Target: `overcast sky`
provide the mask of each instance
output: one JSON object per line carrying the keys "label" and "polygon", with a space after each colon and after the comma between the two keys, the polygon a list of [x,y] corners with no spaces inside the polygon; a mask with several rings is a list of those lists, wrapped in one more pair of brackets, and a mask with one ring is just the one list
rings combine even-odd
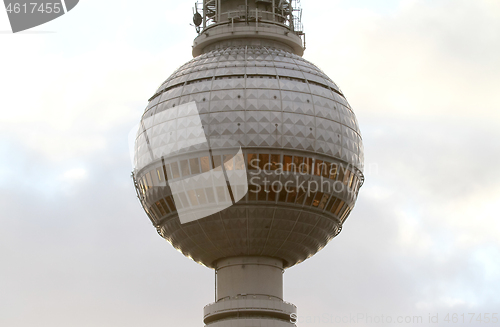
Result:
{"label": "overcast sky", "polygon": [[[303,0],[303,21],[307,38],[306,59],[316,64],[340,86],[357,115],[364,140],[366,182],[360,191],[358,201],[340,235],[314,257],[285,272],[285,300],[297,304],[300,326],[386,326],[380,319],[421,316],[424,324],[401,324],[405,326],[426,326],[430,315],[439,314],[439,325],[463,325],[443,322],[447,313],[465,314],[466,326],[484,326],[484,313],[500,313],[500,223],[498,212],[500,195],[500,0],[375,1],[371,0]],[[132,185],[127,136],[158,86],[179,66],[191,59],[191,42],[196,35],[191,23],[193,1],[155,0],[142,1],[118,0],[85,0],[63,17],[23,33],[11,34],[6,12],[0,9],[0,287],[0,327],[75,327],[202,326],[202,308],[214,299],[214,272],[184,257],[159,236],[143,212]],[[349,319],[369,315],[373,321]],[[475,320],[480,313],[483,324]]]}

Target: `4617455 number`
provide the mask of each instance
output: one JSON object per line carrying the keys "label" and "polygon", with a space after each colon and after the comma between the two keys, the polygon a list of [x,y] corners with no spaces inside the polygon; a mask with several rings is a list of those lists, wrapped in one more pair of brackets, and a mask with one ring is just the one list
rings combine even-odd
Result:
{"label": "4617455 number", "polygon": [[487,324],[491,323],[495,324],[499,322],[498,313],[470,313],[464,314],[466,313],[459,314],[455,313],[451,314],[449,313],[445,316],[444,321],[448,323],[456,323],[483,324],[481,323]]}
{"label": "4617455 number", "polygon": [[24,4],[16,3],[9,3],[6,9],[9,14],[12,13],[18,14],[20,13],[24,14],[37,13],[46,13],[48,14],[53,13],[58,14],[63,10],[60,3],[22,3]]}

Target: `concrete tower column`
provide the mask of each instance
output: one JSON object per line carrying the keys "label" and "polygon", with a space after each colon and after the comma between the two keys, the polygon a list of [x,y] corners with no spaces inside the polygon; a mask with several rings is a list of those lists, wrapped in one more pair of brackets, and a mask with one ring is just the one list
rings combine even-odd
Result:
{"label": "concrete tower column", "polygon": [[296,313],[296,307],[292,304],[283,301],[283,263],[281,259],[268,257],[248,256],[222,258],[216,262],[217,284],[217,302],[207,305],[204,309],[204,323],[213,327],[233,326],[227,323],[239,323],[244,322],[245,326],[274,327],[290,327],[290,314]]}
{"label": "concrete tower column", "polygon": [[226,298],[232,298],[243,295],[253,295],[262,296],[283,300],[283,262],[279,259],[267,257],[257,257],[251,256],[249,257],[234,257],[221,259],[216,263],[217,283],[217,301]]}

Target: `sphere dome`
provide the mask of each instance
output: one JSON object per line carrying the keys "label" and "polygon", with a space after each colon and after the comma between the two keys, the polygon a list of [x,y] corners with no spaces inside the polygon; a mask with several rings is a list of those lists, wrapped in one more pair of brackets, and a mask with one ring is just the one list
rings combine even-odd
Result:
{"label": "sphere dome", "polygon": [[[221,49],[210,49],[180,67],[162,84],[151,98],[142,118],[136,142],[134,181],[140,201],[159,234],[185,255],[209,267],[214,267],[217,260],[235,256],[264,256],[282,259],[284,268],[290,267],[312,256],[337,235],[356,202],[358,192],[363,182],[363,147],[361,135],[355,115],[338,86],[316,66],[297,55],[282,49],[264,46],[232,46]],[[181,202],[184,208],[206,207],[225,196],[216,189],[202,188],[195,185],[176,200],[169,185],[164,183],[200,174],[208,169],[227,172],[240,169],[249,183],[245,188],[233,187],[230,191],[234,204],[209,216],[184,223],[179,219],[178,208]],[[190,146],[167,157],[149,154],[155,149],[165,147],[171,134],[168,127],[160,128],[157,121],[175,110],[186,110],[188,104],[193,104],[201,120],[202,132],[210,144],[210,151],[202,155],[199,148]],[[177,133],[192,133],[189,125],[177,128]],[[234,156],[236,144],[242,149],[242,156]]]}

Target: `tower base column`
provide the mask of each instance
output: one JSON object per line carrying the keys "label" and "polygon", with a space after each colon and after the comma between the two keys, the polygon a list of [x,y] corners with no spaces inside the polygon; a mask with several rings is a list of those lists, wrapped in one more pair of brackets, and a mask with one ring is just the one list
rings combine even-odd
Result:
{"label": "tower base column", "polygon": [[296,307],[292,304],[283,301],[283,262],[277,258],[242,256],[221,259],[216,263],[217,283],[217,302],[207,305],[204,309],[204,323],[212,327],[247,326],[278,326],[291,327],[290,317],[292,313],[296,313]]}

